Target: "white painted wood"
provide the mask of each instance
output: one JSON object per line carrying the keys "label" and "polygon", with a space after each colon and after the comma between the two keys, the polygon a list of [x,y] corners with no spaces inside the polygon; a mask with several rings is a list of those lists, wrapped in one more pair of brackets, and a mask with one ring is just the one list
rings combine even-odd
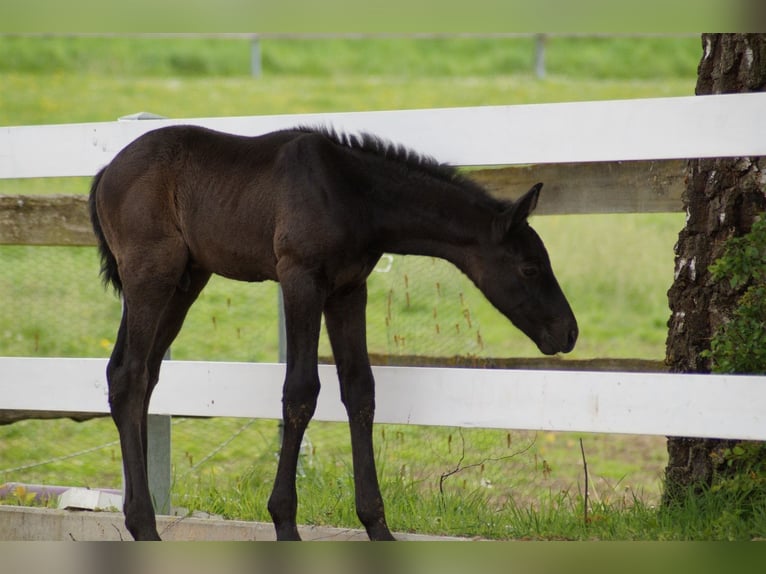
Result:
{"label": "white painted wood", "polygon": [[[377,422],[446,426],[729,438],[766,440],[766,376],[656,374],[399,367],[374,367],[377,384]],[[169,361],[164,364],[159,385],[152,400],[150,413],[180,416],[219,416],[280,419],[281,415],[281,390],[285,365],[277,364]],[[109,412],[103,372],[107,361],[102,359],[0,358],[1,388],[0,409],[55,411]],[[319,372],[323,383],[315,420],[346,421],[346,415],[340,400],[334,365],[322,365]]]}
{"label": "white painted wood", "polygon": [[329,126],[348,132],[369,131],[456,165],[486,165],[684,158],[691,157],[727,157],[745,155],[766,155],[766,93],[740,94],[545,104],[340,113],[155,120],[7,127],[0,128],[0,178],[15,178],[61,176],[89,176],[108,163],[120,149],[144,132],[166,125],[194,124],[232,133],[255,135],[296,125]]}
{"label": "white painted wood", "polygon": [[122,495],[81,487],[75,487],[65,491],[60,495],[57,506],[60,509],[74,510],[107,511],[114,511],[123,507],[123,496]]}

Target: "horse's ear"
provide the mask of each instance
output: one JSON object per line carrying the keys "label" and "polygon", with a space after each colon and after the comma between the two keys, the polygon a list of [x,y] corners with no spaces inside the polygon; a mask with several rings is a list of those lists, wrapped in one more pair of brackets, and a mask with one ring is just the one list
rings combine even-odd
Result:
{"label": "horse's ear", "polygon": [[542,183],[537,183],[527,192],[500,215],[495,223],[495,234],[498,240],[502,240],[519,225],[527,220],[536,207],[540,191],[543,185]]}
{"label": "horse's ear", "polygon": [[513,224],[516,225],[526,220],[536,208],[540,191],[544,184],[540,182],[536,184],[518,200],[514,205]]}

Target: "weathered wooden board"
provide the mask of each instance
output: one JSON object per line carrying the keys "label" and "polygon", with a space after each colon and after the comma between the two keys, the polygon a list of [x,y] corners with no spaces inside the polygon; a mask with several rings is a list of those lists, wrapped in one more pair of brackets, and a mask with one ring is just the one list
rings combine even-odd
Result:
{"label": "weathered wooden board", "polygon": [[[519,166],[471,171],[470,176],[486,186],[494,196],[513,200],[539,180],[545,183],[537,214],[629,213],[638,212],[673,212],[681,209],[685,162],[681,160],[659,161],[607,162],[574,164],[546,164],[531,166]],[[55,245],[93,245],[95,241],[89,220],[86,195],[8,195],[0,197],[0,244]]]}
{"label": "weathered wooden board", "polygon": [[95,245],[95,239],[89,220],[86,196],[32,195],[23,196],[9,195],[0,197],[0,244],[25,245]]}
{"label": "weathered wooden board", "polygon": [[686,160],[649,160],[637,161],[555,164],[543,164],[495,169],[484,169],[470,172],[470,176],[484,185],[494,196],[515,199],[535,183],[543,181],[544,185],[535,214],[574,214],[676,212],[682,210],[681,195],[684,189]]}

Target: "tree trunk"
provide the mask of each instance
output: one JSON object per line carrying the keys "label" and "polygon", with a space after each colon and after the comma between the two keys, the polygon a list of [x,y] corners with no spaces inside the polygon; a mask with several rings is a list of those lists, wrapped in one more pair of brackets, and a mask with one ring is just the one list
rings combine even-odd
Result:
{"label": "tree trunk", "polygon": [[[713,282],[707,267],[720,256],[723,242],[730,237],[748,233],[756,215],[766,210],[765,176],[760,169],[766,168],[766,159],[742,157],[694,160],[688,162],[686,189],[682,197],[687,214],[686,227],[680,232],[675,251],[675,280],[668,294],[671,313],[665,360],[673,373],[710,373],[709,360],[701,356],[719,326],[730,318],[741,293],[733,291],[726,282]],[[766,34],[703,34],[702,39],[703,56],[698,68],[697,95],[766,91]],[[666,469],[664,504],[672,503],[680,492],[690,486],[710,485],[717,473],[726,472],[719,453],[736,442],[727,440],[668,437],[669,462]]]}

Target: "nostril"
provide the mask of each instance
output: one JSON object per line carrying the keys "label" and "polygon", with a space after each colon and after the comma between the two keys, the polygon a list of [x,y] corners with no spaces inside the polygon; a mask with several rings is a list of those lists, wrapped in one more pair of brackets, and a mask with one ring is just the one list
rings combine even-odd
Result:
{"label": "nostril", "polygon": [[571,329],[568,334],[567,347],[570,352],[574,347],[578,337],[578,330],[576,329]]}

